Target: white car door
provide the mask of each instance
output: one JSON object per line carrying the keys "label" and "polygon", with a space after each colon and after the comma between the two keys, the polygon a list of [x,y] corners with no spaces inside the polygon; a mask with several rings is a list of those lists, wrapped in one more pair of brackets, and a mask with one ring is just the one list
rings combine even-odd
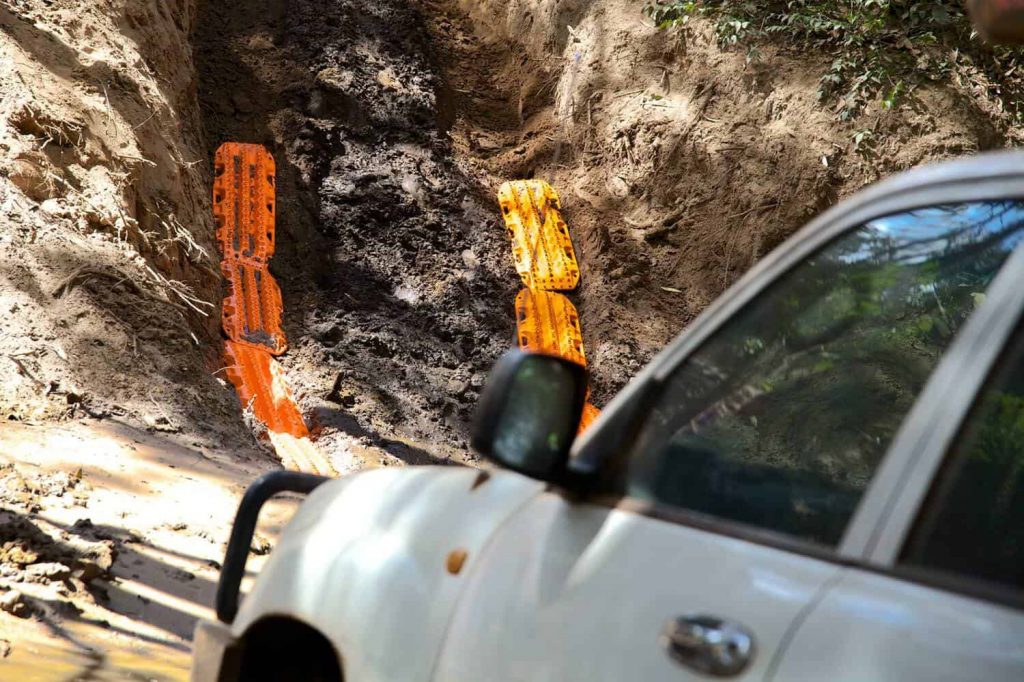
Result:
{"label": "white car door", "polygon": [[[1020,311],[1024,301],[1024,249],[1019,249],[987,294],[985,304],[957,344],[968,349],[948,365],[948,378],[932,382],[914,410],[922,425],[907,436],[910,456],[891,497],[890,512],[868,542],[865,567],[849,568],[802,622],[774,680],[887,681],[925,680],[935,682],[975,679],[997,682],[1024,681],[1024,337]],[[1000,353],[1005,335],[1011,338]],[[975,397],[976,384],[985,381]]]}
{"label": "white car door", "polygon": [[[435,679],[445,681],[467,680],[553,682],[616,680],[658,681],[699,679],[703,676],[679,665],[666,648],[665,627],[679,618],[706,616],[719,619],[718,630],[722,632],[725,654],[743,665],[737,679],[763,679],[772,656],[798,613],[838,570],[831,564],[620,509],[573,504],[554,494],[544,494],[504,527],[474,570],[450,628]],[[756,638],[749,651],[746,637]]]}
{"label": "white car door", "polygon": [[636,401],[645,400],[636,433],[604,469],[595,493],[579,500],[553,489],[526,506],[498,531],[471,567],[433,677],[440,682],[617,680],[676,681],[705,679],[706,673],[746,680],[770,679],[789,638],[813,608],[843,577],[845,564],[866,557],[868,537],[881,525],[892,477],[875,474],[908,456],[893,443],[920,391],[1024,230],[1011,222],[1024,215],[1017,203],[954,202],[956,193],[944,189],[938,196],[954,203],[879,214],[861,206],[859,222],[819,227],[828,238],[805,232],[791,249],[800,257],[776,258],[752,278],[772,273],[769,283],[740,285],[736,297],[705,314],[716,324],[698,323],[637,380],[653,384],[615,401],[587,439],[590,445],[610,433],[616,412],[636,411]]}

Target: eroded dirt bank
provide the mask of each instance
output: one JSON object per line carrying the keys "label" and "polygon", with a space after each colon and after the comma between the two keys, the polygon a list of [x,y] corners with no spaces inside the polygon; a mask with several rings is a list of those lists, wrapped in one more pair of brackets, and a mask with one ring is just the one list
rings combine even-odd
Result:
{"label": "eroded dirt bank", "polygon": [[220,288],[209,211],[207,162],[194,92],[195,73],[189,36],[195,14],[194,2],[109,2],[11,0],[0,5],[0,324],[0,419],[32,423],[84,418],[117,419],[211,443],[231,443],[251,450],[252,440],[238,422],[235,401],[216,379],[220,346],[216,309]]}
{"label": "eroded dirt bank", "polygon": [[509,177],[543,176],[559,189],[581,260],[583,279],[577,297],[598,405],[607,400],[640,366],[761,257],[826,207],[878,178],[928,161],[1016,144],[1022,133],[978,78],[915,90],[904,106],[888,110],[881,101],[872,103],[857,121],[842,122],[818,100],[818,77],[827,71],[831,56],[786,51],[785,45],[761,45],[758,59],[748,62],[745,50],[719,48],[711,27],[695,18],[685,32],[658,30],[631,0],[458,0],[422,0],[450,88],[457,94],[457,119],[451,134],[459,158],[485,176],[490,187]]}
{"label": "eroded dirt bank", "polygon": [[208,615],[220,560],[237,498],[248,481],[274,465],[240,417],[238,401],[219,379],[221,338],[216,324],[220,282],[212,240],[207,163],[195,92],[195,71],[190,40],[196,5],[189,0],[172,2],[11,0],[0,4],[0,679],[184,679],[188,664],[188,643],[195,618]]}

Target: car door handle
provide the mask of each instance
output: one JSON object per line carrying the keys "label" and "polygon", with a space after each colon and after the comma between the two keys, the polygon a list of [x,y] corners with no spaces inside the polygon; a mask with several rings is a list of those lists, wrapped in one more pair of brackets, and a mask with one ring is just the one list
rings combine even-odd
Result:
{"label": "car door handle", "polygon": [[680,617],[666,623],[658,640],[673,660],[682,665],[709,675],[724,677],[736,675],[743,671],[755,655],[755,640],[749,630],[742,625],[712,616],[700,614]]}

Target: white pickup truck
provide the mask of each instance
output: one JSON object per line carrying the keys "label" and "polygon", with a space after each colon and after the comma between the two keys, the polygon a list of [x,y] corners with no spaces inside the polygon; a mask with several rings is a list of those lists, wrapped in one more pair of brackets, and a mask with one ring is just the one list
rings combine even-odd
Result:
{"label": "white pickup truck", "polygon": [[[994,682],[1024,681],[1024,197],[1024,153],[1009,152],[927,167],[892,178],[832,208],[772,253],[708,309],[617,396],[582,437],[572,442],[586,384],[583,370],[560,359],[513,351],[498,363],[482,398],[473,442],[498,468],[417,467],[374,471],[329,481],[281,471],[255,483],[240,507],[218,591],[218,621],[198,625],[193,682],[272,680],[371,682],[691,681],[719,677],[741,680],[983,680]],[[258,508],[275,491],[312,489],[240,607],[238,589]]]}

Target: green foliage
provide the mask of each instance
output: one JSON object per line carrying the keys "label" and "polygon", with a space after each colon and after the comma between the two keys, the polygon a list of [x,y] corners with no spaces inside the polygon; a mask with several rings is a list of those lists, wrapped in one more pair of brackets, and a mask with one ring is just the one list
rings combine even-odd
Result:
{"label": "green foliage", "polygon": [[747,45],[747,61],[757,57],[755,44],[770,41],[782,46],[833,55],[833,62],[819,80],[818,97],[833,106],[840,121],[855,118],[869,102],[879,98],[884,109],[899,106],[914,88],[926,82],[945,82],[958,72],[970,78],[971,71],[984,73],[990,82],[988,89],[1010,112],[1017,123],[1024,122],[1024,54],[1019,49],[991,48],[984,46],[975,34],[959,0],[842,0],[835,2],[815,0],[769,0],[761,3],[736,0],[657,0],[643,9],[661,28],[686,26],[692,17],[706,17],[711,23],[721,46]]}
{"label": "green foliage", "polygon": [[854,151],[863,158],[868,159],[873,159],[876,155],[876,139],[874,131],[870,129],[860,129],[855,132],[852,138]]}
{"label": "green foliage", "polygon": [[995,391],[988,395],[981,411],[979,428],[974,438],[973,447],[968,450],[972,458],[987,462],[1003,462],[1018,458],[1021,454],[1021,443],[1024,443],[1024,396],[1002,391]]}

